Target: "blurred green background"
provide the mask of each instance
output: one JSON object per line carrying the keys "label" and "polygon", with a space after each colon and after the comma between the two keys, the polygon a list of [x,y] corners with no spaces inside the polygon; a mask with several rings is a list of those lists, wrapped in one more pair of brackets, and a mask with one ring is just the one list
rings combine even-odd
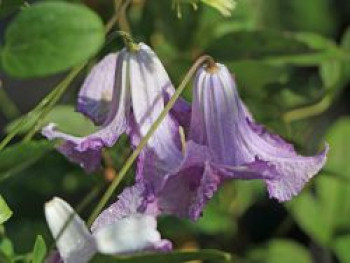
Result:
{"label": "blurred green background", "polygon": [[[175,86],[179,84],[193,62],[200,54],[208,54],[229,67],[235,76],[240,94],[257,120],[296,145],[297,150],[304,154],[314,154],[323,147],[324,141],[330,143],[329,159],[323,171],[312,180],[298,197],[289,202],[282,204],[268,198],[263,181],[233,181],[226,184],[215,196],[204,211],[203,218],[195,223],[170,217],[161,218],[159,223],[162,234],[173,241],[177,249],[212,248],[223,250],[233,254],[233,262],[300,263],[330,263],[335,262],[350,263],[350,117],[350,0],[237,0],[236,7],[229,16],[223,16],[217,9],[200,2],[195,10],[189,1],[178,1],[178,7],[169,0],[134,0],[127,10],[127,17],[133,37],[152,46],[161,59]],[[111,179],[130,153],[127,138],[123,138],[114,148],[109,150],[104,172],[88,175],[57,153],[38,134],[31,142],[21,143],[22,136],[29,128],[23,127],[9,148],[0,153],[0,192],[13,212],[12,218],[7,222],[1,234],[0,250],[8,258],[24,259],[19,256],[31,252],[38,234],[42,235],[48,245],[52,240],[45,222],[43,212],[43,204],[57,194],[76,207],[90,193],[91,200],[80,213],[86,219]],[[38,78],[15,78],[4,67],[0,76],[2,83],[0,98],[1,110],[1,136],[5,137],[18,117],[36,105],[66,73],[49,74]],[[94,129],[90,122],[74,112],[76,94],[88,69],[84,69],[70,86],[63,98],[43,122],[54,121],[64,130],[85,135]],[[5,0],[0,4],[1,26],[1,45],[5,45],[4,32],[23,6],[23,0]],[[114,13],[113,0],[75,0],[90,7],[106,22]],[[90,67],[101,57],[122,47],[121,39],[112,39],[107,36],[107,40],[97,55],[89,63]],[[131,171],[123,185],[132,185],[133,175]],[[191,86],[183,94],[186,100],[191,101]]]}

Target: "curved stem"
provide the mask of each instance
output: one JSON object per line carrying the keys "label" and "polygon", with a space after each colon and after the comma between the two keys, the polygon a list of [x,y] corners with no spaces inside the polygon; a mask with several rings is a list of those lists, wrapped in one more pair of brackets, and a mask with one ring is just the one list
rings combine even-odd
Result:
{"label": "curved stem", "polygon": [[297,120],[301,120],[304,119],[321,114],[323,112],[328,109],[331,103],[331,99],[330,95],[325,95],[327,96],[323,97],[320,101],[315,104],[310,105],[296,109],[290,111],[284,114],[282,118],[283,118],[284,122],[289,124],[290,123]]}
{"label": "curved stem", "polygon": [[158,117],[152,125],[145,136],[144,136],[139,144],[133,152],[126,161],[124,166],[121,169],[118,176],[114,179],[99,202],[89,218],[88,225],[91,226],[94,221],[100,213],[109,200],[119,184],[127,173],[142,150],[146,145],[148,141],[154,133],[160,124],[164,119],[167,115],[170,110],[174,105],[177,99],[178,99],[196,71],[202,64],[212,60],[211,56],[204,55],[197,60],[190,69],[177,89]]}

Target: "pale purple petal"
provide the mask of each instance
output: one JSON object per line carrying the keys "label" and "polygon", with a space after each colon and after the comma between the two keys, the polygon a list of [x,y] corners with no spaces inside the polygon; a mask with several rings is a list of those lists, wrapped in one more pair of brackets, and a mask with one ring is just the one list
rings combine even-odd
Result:
{"label": "pale purple petal", "polygon": [[165,249],[169,249],[170,242],[166,240],[162,240],[160,234],[157,229],[157,222],[155,217],[150,215],[145,214],[135,213],[136,214],[131,214],[99,229],[94,232],[94,236],[97,244],[98,249],[101,253],[112,254],[120,254],[133,253],[148,250],[157,250],[164,251]]}
{"label": "pale purple petal", "polygon": [[49,256],[45,259],[45,263],[64,263],[63,260],[60,255],[58,251],[56,250],[54,250],[50,252]]}
{"label": "pale purple petal", "polygon": [[85,80],[79,93],[78,98],[77,110],[93,120],[96,125],[102,125],[108,117],[108,112],[110,111],[111,103],[113,95],[113,91],[115,84],[116,67],[117,63],[118,53],[113,53],[104,57],[99,63],[94,66],[89,74]]}
{"label": "pale purple petal", "polygon": [[42,134],[51,140],[56,139],[61,139],[65,142],[57,149],[63,154],[72,161],[79,164],[82,167],[88,172],[95,170],[100,166],[102,148],[107,147],[112,147],[115,143],[121,134],[125,132],[127,128],[130,109],[130,92],[127,86],[127,60],[121,57],[127,56],[127,52],[123,51],[119,54],[117,80],[116,85],[113,91],[113,97],[111,109],[103,127],[98,131],[85,137],[78,137],[66,134],[57,130],[54,124],[50,124],[42,130]]}
{"label": "pale purple petal", "polygon": [[[190,134],[190,138],[198,143],[206,145],[213,151],[214,166],[221,167],[218,171],[223,171],[226,177],[251,179],[262,178],[267,182],[270,196],[282,201],[289,200],[301,190],[306,182],[322,168],[326,159],[327,148],[318,155],[310,157],[301,156],[296,153],[292,145],[286,142],[280,137],[269,132],[261,126],[255,123],[248,110],[239,98],[234,80],[225,66],[217,64],[217,69],[208,71],[204,68],[200,69],[197,75],[194,90],[192,110],[192,120]],[[238,174],[240,167],[250,172]]]}
{"label": "pale purple petal", "polygon": [[159,213],[157,203],[153,195],[148,195],[147,190],[141,183],[125,189],[119,196],[119,200],[102,212],[92,225],[91,229],[96,240],[99,251],[110,254],[123,253],[128,253],[148,250],[167,251],[171,250],[172,246],[170,241],[162,239],[160,234],[157,230],[157,224],[156,217]]}
{"label": "pale purple petal", "polygon": [[[133,122],[131,132],[132,141],[135,147],[139,139],[145,136],[152,125],[164,109],[164,86],[171,83],[156,55],[149,47],[144,44],[140,44],[140,50],[130,56],[130,75],[133,76],[130,80],[133,115]],[[150,150],[157,160],[157,168],[165,171],[169,171],[174,169],[178,166],[182,159],[178,129],[178,125],[168,114],[158,127],[147,143],[145,151]]]}
{"label": "pale purple petal", "polygon": [[130,215],[140,213],[144,213],[152,215],[157,215],[158,211],[153,197],[145,198],[147,196],[147,190],[143,184],[138,184],[124,189],[122,193],[118,196],[118,200],[113,204],[103,211],[97,218],[94,222],[91,227],[92,233],[103,227],[114,223],[121,219]]}
{"label": "pale purple petal", "polygon": [[192,142],[188,142],[186,145],[186,151],[185,156],[181,164],[177,169],[177,170],[170,173],[163,179],[163,184],[158,193],[157,194],[158,205],[161,212],[170,214],[174,214],[180,217],[187,217],[195,221],[201,214],[201,212],[205,204],[213,195],[216,191],[222,180],[211,168],[209,160],[210,160],[210,154],[207,147],[196,144]]}

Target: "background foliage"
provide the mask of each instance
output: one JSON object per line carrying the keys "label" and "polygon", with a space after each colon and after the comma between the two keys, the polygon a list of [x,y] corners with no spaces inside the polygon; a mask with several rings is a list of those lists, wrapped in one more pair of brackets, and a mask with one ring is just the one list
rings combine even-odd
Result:
{"label": "background foliage", "polygon": [[[268,199],[263,183],[235,181],[226,184],[216,195],[205,210],[203,218],[194,223],[170,217],[160,218],[160,228],[165,237],[173,240],[178,249],[210,248],[223,250],[233,255],[233,262],[306,262],[350,262],[350,116],[350,62],[350,2],[346,0],[238,0],[232,12],[215,3],[225,4],[230,0],[205,1],[134,0],[126,13],[134,39],[150,44],[162,60],[176,86],[197,57],[207,52],[218,61],[227,65],[234,73],[241,95],[253,113],[257,120],[295,144],[301,153],[312,154],[321,149],[325,140],[330,144],[331,149],[326,167],[294,201],[283,204]],[[1,86],[0,90],[1,134],[2,138],[16,130],[17,135],[9,146],[0,152],[0,225],[7,221],[0,230],[0,262],[26,261],[41,262],[53,242],[43,217],[43,204],[57,194],[80,209],[81,215],[86,218],[101,194],[130,153],[126,137],[108,153],[103,171],[88,176],[53,150],[53,146],[34,132],[48,121],[53,121],[66,131],[79,135],[90,133],[94,128],[90,122],[74,111],[76,93],[88,69],[101,57],[122,47],[122,41],[107,35],[105,40],[103,26],[114,14],[113,0],[36,1],[2,0],[0,4],[1,32]],[[207,250],[200,255],[170,255],[177,260],[198,258],[216,262],[226,257]],[[56,83],[64,95],[57,105],[59,96],[51,89]],[[71,77],[74,81],[59,82],[73,66]],[[191,100],[191,89],[189,86],[184,95],[186,99]],[[21,118],[40,101],[39,106],[26,117]],[[127,185],[132,183],[133,173],[122,183]],[[80,72],[83,62],[88,60],[88,65]],[[87,194],[90,202],[81,203]],[[134,258],[120,261],[139,262]],[[94,262],[108,262],[98,257]],[[46,100],[41,100],[47,94]]]}

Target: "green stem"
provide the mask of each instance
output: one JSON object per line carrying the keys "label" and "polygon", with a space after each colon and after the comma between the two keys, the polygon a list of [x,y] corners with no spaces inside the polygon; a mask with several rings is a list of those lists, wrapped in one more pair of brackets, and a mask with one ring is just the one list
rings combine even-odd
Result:
{"label": "green stem", "polygon": [[331,99],[330,95],[327,95],[315,104],[296,109],[288,112],[283,115],[283,118],[284,122],[288,124],[292,122],[297,120],[301,120],[310,117],[315,116],[323,112],[328,109],[331,104]]}
{"label": "green stem", "polygon": [[203,63],[214,60],[209,56],[206,55],[201,57],[195,62],[191,68],[187,73],[185,77],[163,110],[155,121],[150,128],[147,133],[142,139],[140,143],[126,161],[124,166],[121,169],[118,176],[114,179],[90,216],[88,221],[88,225],[91,226],[94,221],[100,213],[107,203],[116,189],[119,184],[125,176],[142,150],[146,145],[148,141],[154,133],[160,124],[164,119],[177,100],[196,71]]}

